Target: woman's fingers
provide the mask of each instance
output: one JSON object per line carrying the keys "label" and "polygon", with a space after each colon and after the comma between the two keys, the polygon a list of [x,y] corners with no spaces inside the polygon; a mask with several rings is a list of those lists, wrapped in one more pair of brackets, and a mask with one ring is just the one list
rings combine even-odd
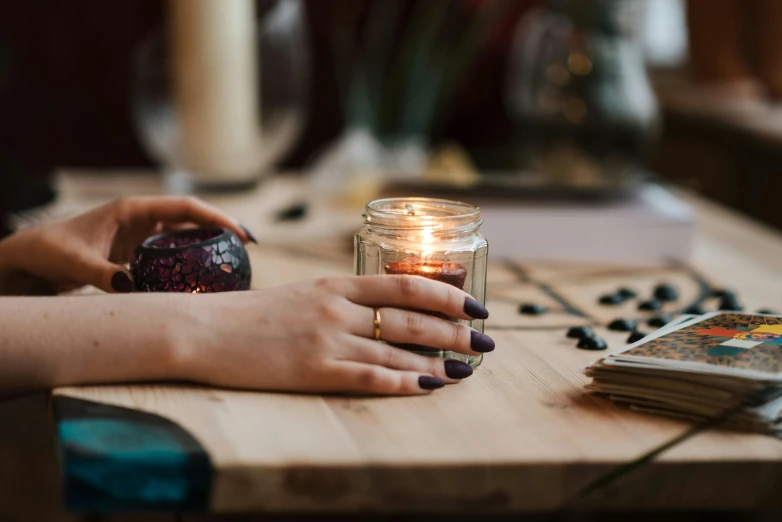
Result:
{"label": "woman's fingers", "polygon": [[466,363],[453,359],[445,359],[438,357],[428,357],[420,355],[383,343],[358,337],[354,337],[347,348],[350,360],[357,362],[379,365],[392,369],[410,371],[432,375],[443,380],[448,383],[453,383],[472,375],[473,371],[472,367]]}
{"label": "woman's fingers", "polygon": [[192,222],[163,222],[159,224],[160,233],[167,232],[187,230],[195,228],[198,228],[199,224]]}
{"label": "woman's fingers", "polygon": [[424,395],[444,386],[444,380],[434,376],[412,371],[404,371],[396,370],[377,365],[348,361],[340,361],[329,371],[332,384],[334,389],[357,392],[385,395]]}
{"label": "woman's fingers", "polygon": [[364,276],[352,278],[350,283],[344,285],[345,296],[355,303],[370,307],[388,306],[402,308],[440,312],[447,316],[462,319],[486,319],[489,313],[484,306],[465,292],[451,285],[417,276],[378,275],[380,276]]}
{"label": "woman's fingers", "polygon": [[244,241],[255,241],[250,233],[229,215],[197,198],[168,196],[149,196],[123,199],[118,201],[118,220],[122,226],[132,226],[135,219],[142,218],[153,222],[182,223],[192,222],[202,226],[217,226],[231,229]]}
{"label": "woman's fingers", "polygon": [[89,284],[109,293],[128,293],[134,291],[134,284],[126,268],[116,264],[90,251],[86,251],[69,256],[64,256],[60,261],[59,269],[68,280],[77,281],[83,284]]}
{"label": "woman's fingers", "polygon": [[[495,347],[494,341],[488,336],[466,325],[418,312],[386,307],[379,308],[380,322],[380,339],[392,344],[414,344],[437,349],[453,351],[473,356],[492,351]],[[374,309],[362,307],[349,313],[349,331],[355,335],[370,339],[374,338]]]}

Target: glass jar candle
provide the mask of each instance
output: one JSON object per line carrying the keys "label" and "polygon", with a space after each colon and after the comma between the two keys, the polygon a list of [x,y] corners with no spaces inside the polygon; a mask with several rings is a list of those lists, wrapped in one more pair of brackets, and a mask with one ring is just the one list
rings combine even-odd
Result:
{"label": "glass jar candle", "polygon": [[[479,232],[482,220],[479,208],[465,203],[441,199],[414,197],[399,197],[375,200],[367,204],[364,219],[364,228],[355,235],[355,265],[357,275],[389,274],[394,275],[417,275],[447,283],[464,290],[481,303],[485,303],[488,242]],[[451,358],[463,361],[476,368],[482,360],[482,355],[476,357],[414,345],[406,345],[402,347],[423,355]],[[465,321],[450,319],[464,323],[483,333],[484,320]]]}

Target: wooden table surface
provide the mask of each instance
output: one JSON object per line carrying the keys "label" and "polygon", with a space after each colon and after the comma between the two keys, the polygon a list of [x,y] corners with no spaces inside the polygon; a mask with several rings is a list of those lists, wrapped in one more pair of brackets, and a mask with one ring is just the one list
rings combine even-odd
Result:
{"label": "wooden table surface", "polygon": [[[760,435],[695,430],[691,423],[632,412],[585,393],[582,368],[603,353],[578,350],[564,334],[568,325],[591,323],[602,325],[617,317],[643,317],[631,303],[617,307],[598,307],[597,296],[626,285],[647,296],[658,282],[676,283],[683,295],[670,312],[696,301],[707,284],[735,288],[748,309],[782,306],[782,240],[778,234],[689,194],[679,194],[697,208],[699,224],[693,264],[650,267],[555,265],[494,260],[489,268],[487,305],[492,314],[485,328],[498,344],[472,378],[422,398],[360,398],[248,392],[168,384],[61,388],[52,392],[63,461],[67,502],[74,507],[154,506],[191,508],[222,512],[287,511],[509,511],[575,508],[638,509],[737,509],[782,507],[782,442]],[[255,288],[352,271],[352,245],[345,234],[361,225],[358,212],[334,213],[329,221],[316,214],[300,224],[272,225],[271,212],[300,197],[301,185],[276,179],[248,196],[223,196],[213,200],[256,231],[263,246],[250,248]],[[86,182],[67,176],[60,181],[64,191],[51,215],[74,213],[126,191],[153,193],[160,189],[155,181]],[[553,311],[541,317],[520,316],[516,306],[525,300],[549,305]],[[621,347],[627,335],[596,327],[614,349]],[[583,317],[562,311],[564,301],[582,313]],[[644,457],[662,448],[666,448],[648,462]],[[314,248],[328,238],[329,248]]]}

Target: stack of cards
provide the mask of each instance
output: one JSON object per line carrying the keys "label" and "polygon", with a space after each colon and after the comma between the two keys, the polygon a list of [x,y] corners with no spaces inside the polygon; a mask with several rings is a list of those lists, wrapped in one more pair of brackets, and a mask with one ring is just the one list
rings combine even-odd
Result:
{"label": "stack of cards", "polygon": [[714,421],[731,428],[782,435],[782,316],[728,312],[718,312],[697,316],[682,316],[645,338],[599,360],[584,371],[593,379],[587,388],[618,403],[629,405],[633,409],[704,421]]}

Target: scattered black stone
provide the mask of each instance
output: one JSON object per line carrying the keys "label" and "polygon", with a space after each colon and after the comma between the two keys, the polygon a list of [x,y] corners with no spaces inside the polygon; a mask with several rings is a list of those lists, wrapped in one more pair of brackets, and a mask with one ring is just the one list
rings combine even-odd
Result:
{"label": "scattered black stone", "polygon": [[589,337],[585,337],[580,340],[577,346],[580,349],[596,351],[603,350],[607,349],[607,344],[602,338],[595,336],[591,336]]}
{"label": "scattered black stone", "polygon": [[626,343],[630,344],[634,343],[642,339],[647,336],[647,334],[643,332],[637,331],[633,331],[627,339]]}
{"label": "scattered black stone", "polygon": [[630,319],[624,319],[620,318],[613,321],[608,325],[609,330],[618,331],[629,332],[634,331],[637,325],[637,321]]}
{"label": "scattered black stone", "polygon": [[622,303],[627,299],[618,293],[613,294],[608,294],[604,295],[599,298],[599,303],[602,305],[617,305]]}
{"label": "scattered black stone", "polygon": [[652,299],[650,300],[641,302],[638,306],[638,310],[647,311],[658,311],[662,309],[663,304],[660,300],[656,299]]}
{"label": "scattered black stone", "polygon": [[568,338],[584,339],[582,338],[594,336],[595,334],[591,327],[587,326],[578,326],[569,328],[566,334]]}
{"label": "scattered black stone", "polygon": [[296,221],[305,217],[309,206],[305,203],[296,203],[281,210],[276,214],[275,218],[277,222],[290,221]]}
{"label": "scattered black stone", "polygon": [[755,312],[756,313],[760,314],[773,315],[779,315],[779,311],[774,310],[770,309],[760,309]]}
{"label": "scattered black stone", "polygon": [[684,314],[695,315],[701,315],[707,312],[702,308],[702,306],[698,304],[694,304],[684,309],[683,312]]}
{"label": "scattered black stone", "polygon": [[719,306],[719,310],[724,311],[743,311],[744,307],[740,304],[735,296],[724,296],[720,301]]}
{"label": "scattered black stone", "polygon": [[637,292],[629,288],[623,287],[618,290],[617,293],[619,295],[625,300],[632,299],[636,298],[638,296]]}
{"label": "scattered black stone", "polygon": [[712,289],[711,294],[713,297],[722,298],[730,297],[735,299],[737,297],[736,296],[735,292],[725,289]]}
{"label": "scattered black stone", "polygon": [[665,302],[673,302],[679,299],[679,295],[678,290],[673,286],[669,284],[660,284],[655,288],[654,293],[655,298]]}
{"label": "scattered black stone", "polygon": [[519,313],[526,315],[541,315],[547,313],[547,308],[541,305],[528,303],[526,303],[519,306]]}
{"label": "scattered black stone", "polygon": [[651,327],[660,328],[664,326],[669,323],[673,319],[669,316],[656,316],[658,317],[653,317],[648,320],[647,324]]}

